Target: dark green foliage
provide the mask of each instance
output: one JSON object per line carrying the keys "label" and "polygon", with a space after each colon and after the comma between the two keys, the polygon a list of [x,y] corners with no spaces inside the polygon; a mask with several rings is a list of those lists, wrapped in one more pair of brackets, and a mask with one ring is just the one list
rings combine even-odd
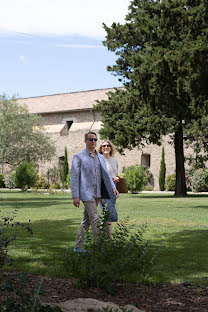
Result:
{"label": "dark green foliage", "polygon": [[86,252],[82,253],[75,253],[71,250],[67,250],[65,257],[65,268],[67,269],[70,276],[77,278],[82,285],[101,287],[105,287],[111,294],[115,292],[114,283],[119,281],[122,282],[127,281],[132,278],[136,281],[144,279],[157,253],[151,249],[149,242],[144,240],[144,233],[146,229],[146,225],[141,226],[139,229],[129,225],[127,219],[125,221],[118,223],[113,234],[113,238],[111,241],[105,232],[105,220],[100,225],[100,229],[101,229],[99,237],[95,240],[90,232],[86,235],[85,248]]}
{"label": "dark green foliage", "polygon": [[166,171],[165,156],[164,146],[163,145],[162,152],[162,156],[160,165],[159,180],[159,185],[160,191],[164,191],[165,189],[165,181]]}
{"label": "dark green foliage", "polygon": [[24,273],[16,273],[11,276],[10,279],[5,281],[2,286],[2,291],[5,291],[8,295],[8,293],[12,293],[7,298],[0,303],[0,311],[3,312],[43,312],[61,312],[62,310],[58,307],[54,307],[48,304],[44,304],[40,303],[38,295],[43,294],[42,284],[42,280],[36,287],[31,287],[30,282],[31,282],[29,276]]}
{"label": "dark green foliage", "polygon": [[176,176],[175,174],[171,174],[167,176],[166,180],[166,184],[165,184],[167,192],[168,191],[175,191],[176,185]]}
{"label": "dark green foliage", "polygon": [[124,177],[126,180],[128,187],[132,194],[133,193],[141,192],[150,180],[151,180],[152,176],[152,175],[147,167],[143,165],[133,165],[124,169]]}
{"label": "dark green foliage", "polygon": [[196,170],[194,174],[193,173],[192,181],[191,185],[193,193],[194,192],[204,192],[208,191],[208,169],[201,168],[201,169]]}
{"label": "dark green foliage", "polygon": [[66,181],[64,182],[63,187],[67,189],[71,187],[71,179],[70,181],[71,175],[71,171],[70,169],[66,177]]}
{"label": "dark green foliage", "polygon": [[3,188],[5,186],[4,181],[4,175],[2,174],[0,174],[0,188]]}
{"label": "dark green foliage", "polygon": [[67,153],[67,149],[65,146],[65,154],[63,166],[62,176],[62,180],[63,186],[66,181],[67,176],[69,172],[68,157]]}
{"label": "dark green foliage", "polygon": [[[186,196],[186,190],[184,162],[184,151],[183,142],[191,138],[192,144],[196,137],[196,133],[204,138],[201,142],[207,148],[208,137],[207,130],[203,134],[202,121],[208,112],[208,96],[207,87],[208,67],[207,21],[208,9],[207,0],[202,1],[176,0],[157,0],[153,1],[141,0],[133,0],[130,4],[126,21],[123,25],[114,23],[109,27],[105,24],[106,38],[104,44],[110,50],[114,52],[117,56],[116,64],[108,68],[114,75],[118,75],[125,88],[116,90],[109,93],[108,100],[98,102],[97,107],[102,115],[103,128],[101,130],[102,137],[109,138],[118,148],[121,153],[126,148],[131,149],[146,143],[161,144],[161,140],[164,135],[170,135],[175,148],[176,162],[176,196]],[[196,126],[194,135],[192,126],[194,122]]]}
{"label": "dark green foliage", "polygon": [[36,183],[38,179],[38,172],[36,168],[31,164],[27,162],[23,162],[18,166],[16,170],[15,181],[17,187],[23,189],[21,190],[25,190],[30,187],[35,186]]}

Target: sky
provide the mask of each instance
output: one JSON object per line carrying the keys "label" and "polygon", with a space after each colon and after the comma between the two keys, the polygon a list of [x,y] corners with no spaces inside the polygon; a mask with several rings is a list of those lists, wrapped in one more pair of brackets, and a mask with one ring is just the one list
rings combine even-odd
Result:
{"label": "sky", "polygon": [[0,95],[4,94],[10,97],[13,96],[20,98],[81,91],[117,87],[122,85],[113,74],[107,71],[107,66],[115,64],[116,58],[116,54],[108,50],[102,43],[106,35],[102,25],[104,23],[109,27],[114,22],[124,23],[130,0],[11,0],[0,0]]}

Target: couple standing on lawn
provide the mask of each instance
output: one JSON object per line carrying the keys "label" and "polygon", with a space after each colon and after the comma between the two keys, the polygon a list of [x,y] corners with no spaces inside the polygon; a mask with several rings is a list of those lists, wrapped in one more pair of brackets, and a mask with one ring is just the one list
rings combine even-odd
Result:
{"label": "couple standing on lawn", "polygon": [[108,213],[109,214],[108,223],[106,229],[109,236],[111,239],[111,221],[113,222],[117,221],[117,213],[115,209],[116,198],[120,195],[116,188],[118,169],[117,161],[112,157],[112,153],[114,152],[112,144],[108,141],[103,141],[99,149],[99,152],[96,151],[97,134],[91,131],[85,134],[85,140],[86,148],[80,152],[74,155],[71,170],[71,188],[74,207],[80,207],[80,199],[84,205],[84,211],[82,220],[78,231],[74,249],[75,252],[81,252],[85,251],[83,248],[84,241],[83,240],[83,234],[88,231],[89,227],[91,227],[94,237],[96,237],[100,231],[98,224],[99,219],[98,204],[100,201],[101,205],[107,205]]}

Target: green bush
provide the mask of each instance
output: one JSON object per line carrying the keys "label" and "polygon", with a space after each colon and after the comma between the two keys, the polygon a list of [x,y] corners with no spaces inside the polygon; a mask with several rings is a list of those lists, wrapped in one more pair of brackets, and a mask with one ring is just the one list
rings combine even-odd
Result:
{"label": "green bush", "polygon": [[62,184],[64,185],[66,181],[67,176],[69,171],[68,158],[67,148],[65,146],[65,154],[63,166],[62,171]]}
{"label": "green bush", "polygon": [[70,179],[71,175],[71,171],[69,169],[69,172],[66,177],[66,180],[63,184],[63,188],[68,189],[71,187],[71,183]]}
{"label": "green bush", "polygon": [[5,187],[11,189],[15,188],[16,186],[15,180],[16,178],[16,172],[14,169],[13,171],[5,175]]}
{"label": "green bush", "polygon": [[79,253],[74,253],[73,250],[66,250],[64,264],[65,268],[68,272],[70,277],[77,278],[80,284],[89,286],[102,287],[106,288],[110,293],[116,282],[124,282],[133,278],[136,281],[144,279],[153,262],[156,255],[156,251],[150,248],[150,243],[143,238],[146,229],[146,225],[141,226],[139,229],[129,225],[127,219],[122,222],[116,224],[115,230],[112,235],[113,236],[112,241],[105,231],[105,220],[100,225],[100,235],[95,240],[91,232],[86,233],[84,248],[87,252]]}
{"label": "green bush", "polygon": [[171,174],[167,176],[166,181],[166,190],[169,191],[175,191],[176,187],[176,174]]}
{"label": "green bush", "polygon": [[23,162],[17,167],[16,171],[15,182],[17,187],[23,189],[21,190],[25,190],[30,187],[35,186],[36,183],[38,179],[38,172],[37,170],[33,165],[28,162]]}
{"label": "green bush", "polygon": [[39,189],[46,189],[48,186],[46,179],[40,174],[38,174],[38,179],[35,185],[35,187],[37,187]]}
{"label": "green bush", "polygon": [[152,176],[151,172],[150,172],[148,167],[143,165],[133,165],[126,168],[124,168],[124,177],[126,180],[128,187],[132,194],[133,193],[141,192],[145,187],[150,180],[151,180]]}
{"label": "green bush", "polygon": [[194,174],[192,180],[192,191],[195,192],[201,192],[208,191],[208,169],[198,169]]}
{"label": "green bush", "polygon": [[2,174],[0,174],[0,188],[3,188],[5,186],[4,181],[4,175]]}
{"label": "green bush", "polygon": [[49,190],[52,191],[58,189],[62,188],[61,187],[59,183],[54,183],[50,184]]}

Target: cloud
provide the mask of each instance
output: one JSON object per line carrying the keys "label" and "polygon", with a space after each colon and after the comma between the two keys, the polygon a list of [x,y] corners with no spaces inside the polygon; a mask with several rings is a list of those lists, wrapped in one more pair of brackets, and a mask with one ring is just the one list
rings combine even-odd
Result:
{"label": "cloud", "polygon": [[50,0],[9,0],[0,2],[0,33],[16,32],[28,34],[39,34],[62,35],[77,35],[100,38],[105,36],[105,32],[102,26],[103,22],[109,26],[114,22],[118,22],[123,23],[128,10],[128,6],[131,0]]}

